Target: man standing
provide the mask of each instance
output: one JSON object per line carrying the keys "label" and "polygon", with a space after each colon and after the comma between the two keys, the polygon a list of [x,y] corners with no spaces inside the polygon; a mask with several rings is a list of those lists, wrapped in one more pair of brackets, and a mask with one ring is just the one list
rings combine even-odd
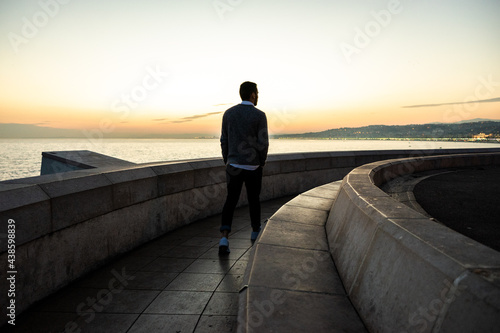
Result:
{"label": "man standing", "polygon": [[234,211],[240,195],[243,183],[245,184],[248,199],[252,230],[251,240],[255,241],[259,233],[261,225],[260,220],[261,211],[259,199],[262,181],[262,169],[267,157],[269,143],[268,136],[267,119],[265,113],[256,108],[258,100],[258,89],[255,83],[246,81],[240,85],[240,95],[242,103],[232,107],[223,114],[221,137],[220,139],[223,158],[226,165],[227,197],[223,208],[221,226],[221,239],[219,245],[219,255],[230,253],[228,238],[231,228]]}

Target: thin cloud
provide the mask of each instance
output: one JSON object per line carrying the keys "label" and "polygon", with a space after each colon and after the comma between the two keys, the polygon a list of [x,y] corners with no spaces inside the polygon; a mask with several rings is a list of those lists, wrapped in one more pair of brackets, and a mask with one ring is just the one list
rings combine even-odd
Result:
{"label": "thin cloud", "polygon": [[216,107],[219,106],[233,105],[233,103],[219,103],[221,104],[212,105]]}
{"label": "thin cloud", "polygon": [[496,98],[486,99],[482,100],[478,100],[466,102],[451,102],[447,103],[431,104],[414,105],[408,106],[402,106],[402,108],[412,108],[429,107],[433,107],[449,105],[467,104],[480,103],[500,102],[500,96]]}
{"label": "thin cloud", "polygon": [[44,126],[55,122],[53,121],[45,120],[47,121],[44,121],[36,123],[31,123],[31,125],[40,126]]}
{"label": "thin cloud", "polygon": [[222,111],[218,111],[220,112],[213,112],[197,115],[182,118],[179,120],[169,122],[171,123],[182,123],[191,121],[202,118],[218,114],[222,113]]}
{"label": "thin cloud", "polygon": [[223,113],[221,112],[211,112],[206,114],[196,115],[182,118],[180,119],[188,120],[192,120],[207,117],[213,115]]}
{"label": "thin cloud", "polygon": [[164,121],[168,119],[166,118],[161,118],[157,119],[152,119],[152,121]]}
{"label": "thin cloud", "polygon": [[170,123],[183,123],[193,121],[191,120],[180,120],[176,121],[170,121]]}

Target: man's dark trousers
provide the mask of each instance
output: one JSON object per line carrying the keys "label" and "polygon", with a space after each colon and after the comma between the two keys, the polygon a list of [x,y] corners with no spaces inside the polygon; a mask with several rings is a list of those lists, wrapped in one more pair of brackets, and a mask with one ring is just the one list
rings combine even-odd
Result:
{"label": "man's dark trousers", "polygon": [[232,223],[234,211],[238,202],[243,184],[244,183],[246,188],[249,205],[251,223],[253,231],[259,231],[261,226],[260,219],[261,211],[259,195],[260,196],[262,181],[262,167],[260,167],[254,171],[237,168],[227,164],[226,170],[227,188],[228,193],[225,204],[223,208],[220,232],[225,230],[230,231]]}

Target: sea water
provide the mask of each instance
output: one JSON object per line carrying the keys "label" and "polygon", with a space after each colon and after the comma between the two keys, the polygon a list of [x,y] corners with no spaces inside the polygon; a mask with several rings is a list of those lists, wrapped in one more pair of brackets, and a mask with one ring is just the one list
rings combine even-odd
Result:
{"label": "sea water", "polygon": [[[203,158],[221,158],[220,144],[218,139],[106,139],[98,140],[76,139],[0,139],[0,181],[40,175],[42,152],[77,150],[88,150],[136,163],[143,163]],[[500,148],[500,144],[492,143],[464,142],[433,141],[361,140],[300,140],[276,139],[270,141],[269,154],[301,152],[343,151],[378,150],[413,149],[437,149],[464,148]]]}

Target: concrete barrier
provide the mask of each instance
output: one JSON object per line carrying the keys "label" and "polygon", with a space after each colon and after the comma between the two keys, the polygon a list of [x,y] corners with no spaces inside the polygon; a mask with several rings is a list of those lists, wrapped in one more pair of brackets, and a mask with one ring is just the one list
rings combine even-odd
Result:
{"label": "concrete barrier", "polygon": [[390,197],[377,186],[397,177],[418,172],[443,168],[494,165],[500,165],[500,152],[479,154],[467,154],[386,160],[364,165],[355,169],[344,178],[340,191],[330,213],[326,226],[330,250],[349,296],[369,330],[373,332],[496,332],[500,326],[500,253],[433,221]]}
{"label": "concrete barrier", "polygon": [[[20,313],[31,305],[112,259],[171,230],[208,216],[221,213],[226,192],[225,185],[225,168],[221,159],[208,159],[135,165],[121,162],[117,164],[104,162],[100,164],[98,156],[87,151],[83,151],[79,154],[66,152],[65,156],[75,156],[80,166],[87,165],[85,169],[0,182],[0,261],[5,264],[8,258],[7,239],[9,221],[15,221],[16,313]],[[275,155],[270,156],[264,170],[262,200],[297,194],[317,186],[341,179],[355,167],[375,161],[401,157],[456,153],[469,151],[463,149],[453,150],[418,150],[331,152]],[[0,272],[0,291],[9,290],[6,278],[7,269]],[[2,324],[6,321],[5,311],[8,299],[3,296],[0,300]],[[60,164],[72,159],[65,158],[56,162],[58,171],[64,171]],[[239,205],[246,204],[244,191]],[[85,154],[92,157],[91,161],[84,159]],[[483,152],[491,150],[481,149],[473,152]]]}
{"label": "concrete barrier", "polygon": [[136,165],[134,163],[86,150],[81,150],[79,151],[69,151],[47,152],[42,152],[41,175],[51,174],[79,170],[91,169],[96,168],[112,166],[113,167],[126,167]]}
{"label": "concrete barrier", "polygon": [[316,187],[297,196],[285,204],[269,219],[251,251],[243,279],[244,288],[239,292],[238,333],[267,332],[366,332],[364,325],[348,298],[330,254],[325,229],[328,214],[339,190],[341,180]]}

